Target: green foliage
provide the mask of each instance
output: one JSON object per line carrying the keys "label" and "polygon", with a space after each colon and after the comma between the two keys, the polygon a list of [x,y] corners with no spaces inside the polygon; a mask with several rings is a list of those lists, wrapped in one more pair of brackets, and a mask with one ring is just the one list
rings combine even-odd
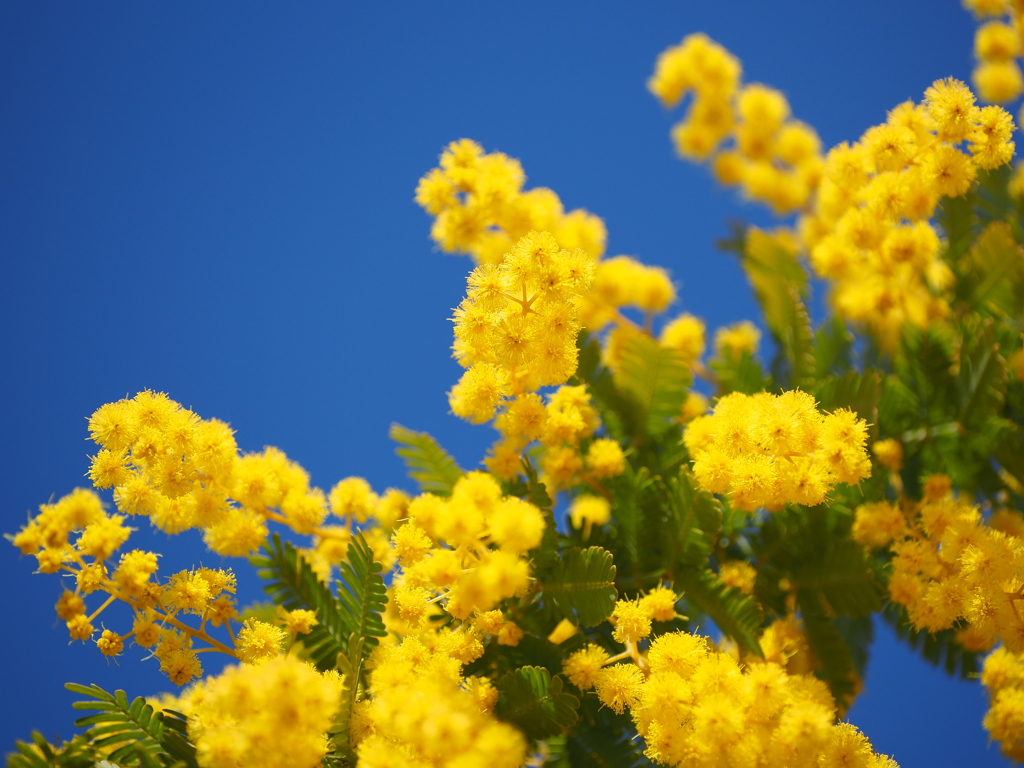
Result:
{"label": "green foliage", "polygon": [[265,581],[264,590],[276,604],[289,610],[308,609],[315,611],[318,623],[302,640],[312,662],[321,670],[335,668],[338,657],[345,652],[349,636],[353,630],[342,614],[339,604],[326,584],[321,582],[306,559],[288,542],[275,533],[261,549],[262,554],[249,558],[258,576]]}
{"label": "green foliage", "polygon": [[853,337],[843,320],[838,317],[831,317],[822,323],[814,335],[813,349],[814,365],[814,379],[820,382],[825,376],[841,376],[851,368],[851,360],[853,344]]}
{"label": "green foliage", "polygon": [[689,368],[680,354],[675,350],[662,346],[657,340],[645,335],[635,334],[627,339],[621,353],[620,364],[613,376],[615,384],[627,399],[629,406],[623,413],[632,432],[639,440],[645,437],[656,438],[665,433],[679,414],[683,403],[687,397],[692,378]]}
{"label": "green foliage", "polygon": [[703,568],[715,548],[717,538],[721,527],[723,514],[721,502],[708,492],[700,490],[691,473],[685,469],[677,477],[672,477],[664,487],[667,504],[671,517],[665,533],[672,548],[671,564],[679,568]]}
{"label": "green foliage", "polygon": [[617,595],[615,584],[616,567],[611,553],[597,546],[585,549],[573,548],[565,552],[557,566],[543,583],[543,594],[554,602],[565,617],[584,627],[596,626],[611,615]]}
{"label": "green foliage", "polygon": [[715,374],[722,393],[735,392],[746,394],[753,394],[772,389],[771,379],[764,371],[759,361],[748,352],[745,351],[739,355],[726,355],[722,357],[717,357],[711,360],[709,366]]}
{"label": "green foliage", "polygon": [[1001,220],[988,225],[957,265],[956,300],[966,305],[969,311],[997,317],[1013,317],[1020,305],[1021,282],[1024,277],[1024,250],[1016,242],[1010,225]]}
{"label": "green foliage", "polygon": [[628,716],[616,714],[609,709],[600,705],[594,696],[585,697],[581,700],[578,712],[580,720],[577,726],[569,734],[564,765],[570,768],[638,768],[655,765],[643,755],[644,742],[635,736],[635,732]]}
{"label": "green foliage", "polygon": [[813,337],[810,319],[803,301],[808,285],[808,277],[796,254],[784,248],[771,236],[755,228],[747,231],[743,252],[742,263],[763,312],[765,322],[779,346],[781,357],[773,370],[777,385],[787,389],[797,388],[807,390],[813,385],[816,366]]}
{"label": "green foliage", "polygon": [[563,685],[560,676],[552,677],[544,667],[526,666],[507,673],[495,681],[495,687],[499,692],[499,699],[495,707],[495,713],[499,718],[516,726],[531,739],[540,740],[561,734],[576,723],[579,700],[574,696],[562,691]]}
{"label": "green foliage", "polygon": [[382,565],[374,560],[372,551],[361,533],[356,533],[351,541],[346,559],[341,565],[341,580],[337,582],[339,600],[344,609],[341,615],[349,618],[350,634],[362,640],[365,654],[373,649],[386,634],[382,617],[387,601],[386,588],[381,574]]}
{"label": "green foliage", "polygon": [[102,757],[92,746],[85,736],[80,735],[68,742],[59,746],[51,745],[41,733],[33,730],[30,743],[19,740],[15,742],[16,752],[7,756],[7,768],[44,768],[48,767],[71,768],[93,768]]}
{"label": "green foliage", "polygon": [[194,749],[185,737],[182,718],[177,713],[159,714],[141,696],[129,702],[124,691],[119,690],[111,694],[94,684],[90,686],[68,683],[65,687],[71,691],[89,697],[89,700],[73,703],[76,710],[98,710],[98,714],[76,719],[75,726],[88,728],[84,735],[94,748],[107,751],[105,760],[123,766],[197,766]]}
{"label": "green foliage", "polygon": [[264,591],[279,605],[289,610],[310,609],[316,612],[318,624],[302,640],[312,662],[321,670],[335,669],[339,658],[347,652],[351,636],[364,639],[366,652],[373,648],[385,634],[381,616],[386,603],[386,592],[379,563],[373,561],[372,551],[358,531],[350,543],[346,560],[342,564],[337,599],[326,584],[321,582],[303,556],[288,542],[275,533],[272,538],[251,561],[259,576],[266,581]]}
{"label": "green foliage", "polygon": [[758,637],[763,615],[760,606],[753,598],[725,584],[714,574],[707,570],[682,570],[676,576],[676,586],[682,589],[687,604],[707,615],[726,636],[733,640],[744,650],[759,656],[763,655],[759,644]]}
{"label": "green foliage", "polygon": [[464,472],[450,455],[427,433],[416,432],[394,423],[390,429],[389,436],[397,443],[396,454],[404,460],[410,477],[417,481],[422,491],[434,493],[441,496],[449,496],[455,484]]}

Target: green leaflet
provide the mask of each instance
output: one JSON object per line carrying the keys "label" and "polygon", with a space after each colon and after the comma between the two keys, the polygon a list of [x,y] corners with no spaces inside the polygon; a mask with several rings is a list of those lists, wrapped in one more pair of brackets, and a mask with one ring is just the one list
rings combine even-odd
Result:
{"label": "green leaflet", "polygon": [[621,353],[620,365],[613,376],[616,387],[627,396],[630,406],[629,413],[624,414],[634,427],[634,435],[656,437],[668,430],[678,416],[692,380],[690,370],[679,352],[661,345],[654,339],[646,335],[636,334],[628,338]]}
{"label": "green leaflet", "polygon": [[562,558],[543,585],[543,594],[554,602],[565,617],[583,627],[597,626],[612,613],[617,596],[615,585],[616,570],[611,553],[599,546],[585,549],[573,548],[565,552]]}
{"label": "green leaflet", "polygon": [[259,576],[266,581],[264,591],[278,604],[289,610],[304,608],[316,611],[318,624],[303,639],[312,661],[320,670],[335,669],[339,656],[346,653],[351,635],[365,639],[365,651],[369,652],[385,634],[381,616],[387,600],[380,564],[373,561],[372,552],[358,531],[350,544],[346,560],[341,567],[341,580],[337,582],[338,598],[333,596],[329,587],[318,579],[307,562],[290,543],[284,541],[275,532],[271,541],[262,548],[262,555],[254,556],[251,561]]}
{"label": "green leaflet", "polygon": [[581,721],[570,733],[568,738],[566,766],[573,768],[636,768],[654,766],[643,754],[644,742],[638,738],[630,718],[625,714],[617,715],[594,697],[583,697],[578,712]]}
{"label": "green leaflet", "polygon": [[843,320],[838,317],[833,317],[823,323],[814,334],[813,350],[814,364],[814,377],[817,381],[830,374],[840,375],[851,368],[851,357],[853,337]]}
{"label": "green leaflet", "polygon": [[544,667],[527,666],[512,671],[495,680],[495,687],[499,692],[499,699],[495,707],[495,713],[497,717],[516,726],[531,739],[540,740],[561,734],[576,722],[579,701],[575,696],[562,692],[562,679],[557,676],[552,677]]}
{"label": "green leaflet", "polygon": [[12,753],[7,756],[7,768],[50,768],[57,766],[64,768],[93,768],[104,757],[92,748],[85,736],[80,735],[55,749],[38,730],[31,733],[31,743],[19,740],[15,742],[16,753]]}
{"label": "green leaflet", "polygon": [[877,424],[879,403],[882,388],[880,375],[874,371],[859,372],[850,370],[840,377],[829,376],[819,381],[812,391],[819,403],[819,408],[830,412],[842,408],[853,410],[870,425]]}
{"label": "green leaflet", "polygon": [[807,274],[796,255],[782,247],[768,234],[752,227],[745,235],[742,263],[764,313],[765,322],[776,340],[788,366],[777,371],[775,378],[784,389],[798,388],[806,390],[813,384],[816,365],[813,350],[814,345],[810,320],[803,299],[807,292],[808,280]]}
{"label": "green leaflet", "polygon": [[796,564],[794,576],[800,589],[815,593],[824,600],[830,615],[843,615],[859,617],[868,616],[882,607],[881,585],[866,560],[863,548],[856,542],[848,538],[837,538],[827,549],[827,556]]}
{"label": "green leaflet", "polygon": [[274,533],[270,541],[264,544],[259,554],[249,559],[259,577],[265,581],[264,590],[275,603],[289,610],[310,609],[315,611],[318,623],[309,634],[303,636],[303,644],[308,650],[312,661],[321,671],[335,668],[338,656],[345,652],[351,627],[342,616],[339,604],[326,584],[320,581],[309,564],[293,546]]}
{"label": "green leaflet", "polygon": [[690,604],[710,617],[721,631],[745,650],[758,656],[763,656],[757,637],[763,618],[761,610],[754,598],[726,585],[712,571],[689,569],[676,573],[675,586],[683,591],[683,597]]}
{"label": "green leaflet", "polygon": [[1015,316],[1017,312],[1019,284],[1024,274],[1024,251],[1015,240],[1010,226],[1004,222],[998,221],[991,224],[982,232],[957,266],[958,278],[956,286],[957,300],[966,304],[970,311],[998,317]]}
{"label": "green leaflet", "polygon": [[851,704],[859,686],[852,652],[844,637],[828,616],[824,607],[814,592],[801,591],[796,595],[807,639],[817,664],[817,673],[827,683],[842,712]]}
{"label": "green leaflet", "polygon": [[966,430],[977,430],[1003,406],[1007,381],[1006,362],[999,353],[992,321],[987,319],[977,328],[965,329],[960,354],[959,376],[957,389],[959,401],[959,422]]}
{"label": "green leaflet", "polygon": [[130,704],[124,691],[118,690],[111,694],[94,684],[90,686],[69,683],[64,686],[72,692],[90,697],[90,700],[75,702],[72,707],[79,710],[99,710],[100,713],[77,719],[74,725],[88,728],[84,735],[95,748],[114,747],[104,758],[117,765],[166,766],[179,765],[196,767],[195,750],[184,735],[184,723],[178,714],[157,715],[143,697],[137,697]]}
{"label": "green leaflet", "polygon": [[937,222],[945,233],[947,241],[946,260],[950,263],[956,263],[963,253],[967,251],[971,244],[974,236],[974,230],[977,220],[975,213],[975,205],[977,200],[976,191],[972,189],[960,197],[952,198],[946,197],[942,198],[935,217]]}
{"label": "green leaflet", "polygon": [[351,633],[364,641],[366,654],[373,649],[387,633],[381,618],[387,602],[386,586],[381,575],[382,565],[374,560],[372,551],[361,533],[356,533],[349,547],[347,558],[341,565],[341,579],[337,583],[339,600],[348,612],[341,615],[354,618]]}
{"label": "green leaflet", "polygon": [[740,356],[729,355],[713,358],[709,365],[715,373],[720,384],[722,395],[731,392],[739,392],[745,394],[755,394],[772,388],[770,379],[763,370],[760,363],[748,352],[744,351]]}
{"label": "green leaflet", "polygon": [[422,491],[444,496],[450,495],[453,487],[464,472],[450,455],[427,433],[416,432],[394,423],[390,428],[389,435],[397,444],[396,454],[404,460],[410,477],[417,481]]}
{"label": "green leaflet", "polygon": [[671,517],[669,529],[663,533],[673,541],[672,567],[703,568],[714,548],[721,527],[723,515],[721,502],[708,492],[699,489],[694,478],[688,470],[684,470],[678,476],[671,478],[666,485],[666,494]]}

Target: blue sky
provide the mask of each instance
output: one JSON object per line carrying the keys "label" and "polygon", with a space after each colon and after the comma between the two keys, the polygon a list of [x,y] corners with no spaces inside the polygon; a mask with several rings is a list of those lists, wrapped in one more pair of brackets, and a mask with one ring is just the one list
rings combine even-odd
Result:
{"label": "blue sky", "polygon": [[[674,119],[644,89],[657,53],[692,32],[704,31],[742,59],[746,77],[784,90],[797,117],[816,126],[826,146],[853,138],[941,76],[969,77],[974,20],[953,0],[863,0],[857,3],[663,2],[388,3],[142,2],[36,2],[0,5],[0,325],[3,493],[0,530],[15,532],[37,505],[87,482],[86,417],[99,405],[145,388],[160,389],[202,415],[230,421],[244,450],[275,444],[306,467],[324,489],[348,474],[365,476],[376,488],[411,487],[386,435],[392,421],[433,434],[468,467],[476,465],[493,433],[449,416],[445,395],[460,373],[450,357],[450,311],[463,292],[468,261],[433,251],[428,217],[411,202],[416,183],[448,141],[465,136],[521,159],[531,186],[551,186],[569,208],[584,207],[606,219],[610,254],[625,253],[670,269],[679,289],[678,309],[700,315],[713,327],[757,315],[737,263],[713,248],[730,218],[767,222],[765,214],[714,185],[706,171],[674,159],[667,133]],[[71,679],[147,695],[169,687],[134,648],[110,668],[94,649],[68,643],[51,610],[60,588],[11,548],[0,564],[9,618],[0,643],[8,692],[0,738],[5,753],[34,727],[68,737],[73,716],[63,683]],[[903,765],[1004,764],[979,727],[985,700],[979,685],[947,681],[882,636],[851,720]],[[193,535],[149,544],[168,553],[161,568],[222,564]],[[254,575],[238,562],[245,596],[258,594]]]}

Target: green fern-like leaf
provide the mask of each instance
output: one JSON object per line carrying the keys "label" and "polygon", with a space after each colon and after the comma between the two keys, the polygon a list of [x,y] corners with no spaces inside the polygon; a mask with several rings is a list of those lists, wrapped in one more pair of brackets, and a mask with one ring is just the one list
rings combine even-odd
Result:
{"label": "green fern-like leaf", "polygon": [[655,437],[664,433],[672,425],[688,395],[688,388],[692,379],[689,367],[677,351],[663,346],[649,336],[638,334],[627,339],[621,354],[620,364],[614,375],[614,381],[619,390],[625,393],[633,405],[635,426],[639,434]]}
{"label": "green fern-like leaf", "polygon": [[644,743],[639,737],[629,717],[624,714],[617,715],[609,709],[600,704],[594,695],[582,698],[578,712],[581,721],[569,734],[567,746],[568,765],[574,768],[647,768],[655,765],[643,755]]}
{"label": "green fern-like leaf", "polygon": [[387,602],[386,588],[381,574],[382,565],[374,560],[372,551],[361,533],[357,533],[350,544],[346,561],[341,564],[341,579],[338,583],[339,599],[346,610],[341,614],[349,625],[350,633],[364,640],[364,653],[369,653],[387,633],[383,624],[382,615]]}
{"label": "green fern-like leaf", "polygon": [[700,569],[704,567],[713,549],[721,527],[723,515],[721,502],[709,493],[700,489],[690,471],[685,471],[668,480],[667,487],[668,508],[672,513],[671,528],[665,535],[672,537],[675,551],[672,560],[673,565]]}
{"label": "green fern-like leaf", "polygon": [[814,380],[815,364],[811,324],[803,299],[807,289],[808,277],[796,254],[782,247],[769,234],[752,228],[747,233],[744,245],[742,263],[764,313],[765,322],[778,343],[788,365],[787,376],[780,370],[775,377],[784,387],[808,389]]}
{"label": "green fern-like leaf", "polygon": [[85,736],[81,735],[59,746],[50,744],[40,732],[32,731],[30,743],[19,740],[15,742],[16,752],[8,755],[6,764],[8,768],[92,768],[105,757],[96,751]]}
{"label": "green fern-like leaf", "polygon": [[829,617],[817,594],[812,592],[802,591],[797,593],[797,601],[803,621],[806,637],[816,662],[816,673],[827,683],[834,698],[843,712],[851,704],[859,686],[852,653],[850,648],[839,629]]}
{"label": "green fern-like leaf", "polygon": [[683,598],[692,606],[707,615],[723,633],[745,650],[759,656],[763,655],[757,638],[763,617],[760,607],[753,598],[725,584],[711,571],[706,570],[686,569],[676,574],[676,586],[683,589]]}
{"label": "green fern-like leaf", "polygon": [[187,717],[181,712],[165,709],[159,715],[165,728],[161,741],[161,745],[168,754],[177,761],[177,765],[186,766],[190,768],[197,768],[197,764],[195,746],[189,741],[187,731]]}
{"label": "green fern-like leaf", "polygon": [[276,604],[289,610],[306,609],[315,611],[318,623],[303,639],[303,643],[317,669],[324,670],[335,668],[338,656],[345,652],[349,635],[353,630],[353,622],[344,618],[341,606],[332,594],[328,585],[320,581],[309,564],[293,546],[274,533],[270,541],[264,544],[259,555],[250,558],[251,564],[256,568],[258,576],[265,581],[264,590]]}
{"label": "green fern-like leaf", "polygon": [[844,538],[833,542],[827,548],[827,556],[801,564],[796,571],[799,589],[818,592],[826,602],[831,615],[842,615],[860,617],[869,616],[882,608],[881,584],[867,563],[862,546],[850,539]]}
{"label": "green fern-like leaf", "polygon": [[264,591],[278,604],[289,610],[300,608],[310,609],[316,612],[318,624],[302,640],[315,666],[322,670],[335,669],[339,657],[347,652],[350,635],[364,638],[367,652],[386,634],[381,617],[386,601],[386,592],[379,563],[374,563],[372,551],[361,534],[357,532],[350,543],[346,559],[341,566],[341,580],[337,582],[338,598],[334,596],[328,586],[319,580],[308,563],[294,547],[275,533],[269,543],[264,545],[261,554],[250,559],[259,576],[266,581]]}
{"label": "green fern-like leaf", "polygon": [[1024,249],[1015,241],[1012,230],[1006,222],[998,221],[988,226],[978,237],[958,267],[959,274],[956,286],[958,299],[966,304],[970,311],[1003,317],[1016,315],[1016,299],[1015,290],[1024,274]]}
{"label": "green fern-like leaf", "polygon": [[745,394],[753,394],[772,389],[771,379],[765,373],[760,363],[749,352],[745,351],[738,355],[729,354],[722,357],[713,358],[710,362],[710,366],[714,372],[719,383],[722,393],[739,392]]}
{"label": "green fern-like leaf", "polygon": [[1007,383],[1007,369],[1005,360],[999,353],[992,321],[987,319],[978,327],[966,328],[960,353],[958,389],[959,403],[959,422],[967,429],[978,430],[1003,405]]}
{"label": "green fern-like leaf", "polygon": [[93,746],[102,749],[109,749],[107,760],[120,765],[145,765],[151,762],[159,764],[169,762],[170,756],[166,754],[161,745],[164,735],[165,727],[161,718],[155,715],[154,709],[141,696],[129,702],[124,691],[118,690],[111,694],[94,684],[90,686],[69,683],[64,686],[72,692],[87,696],[90,700],[74,702],[73,707],[79,710],[99,710],[98,714],[82,717],[74,722],[77,727],[89,728],[85,734]]}
{"label": "green fern-like leaf", "polygon": [[820,379],[831,374],[838,374],[850,368],[850,360],[853,338],[844,321],[838,317],[833,317],[818,328],[814,337],[813,352],[815,367],[815,379]]}
{"label": "green fern-like leaf", "polygon": [[563,557],[544,584],[544,595],[554,601],[565,617],[576,622],[583,627],[597,626],[612,613],[617,595],[615,584],[616,569],[611,552],[596,546],[585,549],[573,548],[564,553]]}
{"label": "green fern-like leaf", "polygon": [[389,432],[391,439],[397,443],[396,453],[404,460],[410,477],[417,481],[422,491],[444,496],[449,496],[455,484],[464,473],[453,458],[427,433],[416,432],[394,423]]}
{"label": "green fern-like leaf", "polygon": [[570,727],[576,723],[579,700],[574,696],[562,691],[562,679],[557,676],[552,677],[544,667],[527,666],[512,671],[499,678],[494,684],[499,693],[499,699],[495,707],[495,714],[501,719],[514,725],[532,739],[541,740],[564,733]]}
{"label": "green fern-like leaf", "polygon": [[812,391],[823,410],[832,411],[842,408],[853,410],[870,425],[878,423],[878,411],[882,388],[880,375],[874,371],[848,371],[840,377],[829,376],[817,384]]}

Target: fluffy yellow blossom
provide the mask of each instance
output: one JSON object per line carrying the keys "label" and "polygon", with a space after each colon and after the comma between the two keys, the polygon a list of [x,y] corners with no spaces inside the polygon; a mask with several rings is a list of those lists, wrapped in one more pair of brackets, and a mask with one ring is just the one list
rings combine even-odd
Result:
{"label": "fluffy yellow blossom", "polygon": [[237,635],[236,646],[239,659],[251,664],[260,662],[275,657],[283,648],[288,635],[285,631],[271,624],[255,619],[248,619]]}
{"label": "fluffy yellow blossom", "polygon": [[455,357],[468,369],[448,397],[454,414],[475,423],[489,421],[504,398],[563,383],[575,372],[577,362],[576,339],[580,327],[572,298],[588,290],[593,274],[593,260],[584,250],[563,250],[550,232],[530,231],[510,248],[498,264],[482,264],[469,275],[466,298],[455,312]]}
{"label": "fluffy yellow blossom", "polygon": [[[939,236],[929,220],[943,196],[960,197],[972,187],[980,170],[996,168],[1009,162],[1014,152],[1012,118],[1000,107],[977,108],[974,95],[964,83],[948,78],[934,82],[919,106],[907,101],[890,111],[886,122],[868,129],[857,143],[837,145],[826,155],[823,178],[813,199],[812,211],[803,216],[800,227],[813,270],[832,282],[831,304],[839,316],[864,323],[885,351],[896,349],[904,325],[923,327],[951,313],[945,291],[953,278],[941,256]],[[1024,87],[1015,63],[993,60],[974,73],[979,89],[1000,101]],[[1007,46],[994,28],[979,45],[994,52]]]}
{"label": "fluffy yellow blossom", "polygon": [[711,415],[698,417],[687,425],[684,440],[694,462],[694,474],[702,488],[715,493],[728,493],[739,508],[749,510],[761,507],[776,509],[787,503],[819,505],[836,482],[855,483],[871,474],[866,449],[867,429],[865,422],[850,411],[839,410],[831,414],[819,414],[812,396],[797,390],[778,396],[763,393],[750,396],[735,392],[720,399]]}
{"label": "fluffy yellow blossom", "polygon": [[485,153],[480,145],[468,139],[462,139],[448,144],[441,156],[439,167],[431,170],[421,179],[416,191],[416,202],[436,219],[430,235],[444,251],[469,253],[478,264],[497,264],[517,240],[532,230],[545,230],[551,233],[563,248],[583,250],[596,260],[603,254],[606,237],[605,227],[601,219],[581,209],[565,212],[560,199],[552,190],[543,187],[524,191],[525,175],[519,161],[499,152]]}
{"label": "fluffy yellow blossom", "polygon": [[204,768],[220,768],[231,765],[244,765],[256,768],[286,765],[307,768],[319,766],[329,747],[327,733],[341,701],[340,679],[336,676],[322,675],[312,667],[292,656],[280,656],[257,666],[245,665],[227,668],[221,675],[209,678],[202,683],[201,696],[193,695],[188,724],[189,737],[195,743],[198,763]]}

